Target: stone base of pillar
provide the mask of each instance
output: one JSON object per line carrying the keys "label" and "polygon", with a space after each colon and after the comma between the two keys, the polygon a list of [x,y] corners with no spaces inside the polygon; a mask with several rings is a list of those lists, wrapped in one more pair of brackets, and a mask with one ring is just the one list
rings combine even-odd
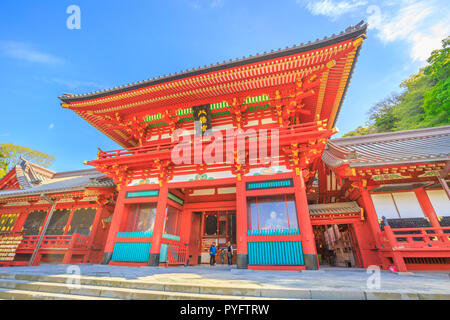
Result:
{"label": "stone base of pillar", "polygon": [[318,262],[318,258],[316,254],[304,254],[304,261],[306,269],[307,270],[319,270]]}
{"label": "stone base of pillar", "polygon": [[112,254],[114,253],[110,252],[104,252],[102,260],[102,264],[109,264],[110,260],[111,262]]}
{"label": "stone base of pillar", "polygon": [[159,266],[160,256],[160,254],[158,253],[151,253],[149,258],[148,265],[151,266]]}
{"label": "stone base of pillar", "polygon": [[248,269],[248,254],[237,254],[237,269]]}

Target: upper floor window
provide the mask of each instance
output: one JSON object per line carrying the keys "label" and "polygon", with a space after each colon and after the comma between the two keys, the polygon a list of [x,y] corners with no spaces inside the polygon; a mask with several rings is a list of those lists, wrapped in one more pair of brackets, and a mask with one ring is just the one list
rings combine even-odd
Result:
{"label": "upper floor window", "polygon": [[393,193],[372,194],[373,203],[379,219],[380,219],[384,216],[388,219],[411,218],[424,218],[424,215],[417,198],[414,192],[397,192]]}
{"label": "upper floor window", "polygon": [[444,190],[427,190],[426,192],[429,198],[435,212],[437,216],[450,216],[450,201]]}
{"label": "upper floor window", "polygon": [[248,226],[249,230],[292,229],[298,229],[297,214],[294,195],[288,195],[284,195],[257,197],[248,197]]}
{"label": "upper floor window", "polygon": [[169,206],[168,206],[166,214],[165,227],[165,233],[168,234],[175,235],[179,235],[180,231],[181,217],[181,211],[173,207]]}
{"label": "upper floor window", "polygon": [[156,210],[157,204],[155,203],[147,203],[143,204],[138,204],[130,206],[129,217],[128,219],[127,232],[153,232],[154,223],[156,214]]}

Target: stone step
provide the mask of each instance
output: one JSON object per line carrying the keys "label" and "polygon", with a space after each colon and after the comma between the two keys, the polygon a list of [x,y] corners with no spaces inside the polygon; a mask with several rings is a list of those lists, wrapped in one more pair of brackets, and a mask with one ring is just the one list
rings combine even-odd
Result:
{"label": "stone step", "polygon": [[[62,274],[52,275],[0,273],[1,287],[10,285],[15,290],[33,290],[53,292],[62,294],[87,295],[98,297],[124,299],[226,299],[289,299],[364,300],[409,299],[450,300],[450,293],[435,293],[424,290],[377,290],[322,288],[291,288],[255,283],[232,281],[224,281],[200,280],[204,283],[197,283],[193,280],[189,282],[176,282],[166,279],[161,280],[144,278],[136,279],[127,279],[120,277],[88,276],[76,277],[72,275]],[[74,283],[77,278],[82,287],[78,291],[68,290],[67,282]]]}
{"label": "stone step", "polygon": [[40,292],[25,290],[10,289],[0,288],[0,300],[115,300],[117,299],[95,297],[78,295],[63,294],[59,293]]}
{"label": "stone step", "polygon": [[[204,294],[184,292],[173,292],[153,290],[134,289],[117,287],[94,285],[81,285],[77,287],[65,284],[67,283],[30,281],[22,280],[0,279],[0,288],[7,293],[11,289],[15,297],[17,292],[28,292],[32,296],[42,294],[52,294],[64,296],[87,297],[105,299],[145,300],[227,300],[258,299],[267,300],[267,298],[255,297],[237,296],[209,294]],[[9,297],[5,293],[2,297]]]}
{"label": "stone step", "polygon": [[[189,283],[183,283],[165,282],[153,280],[131,280],[120,278],[85,276],[79,276],[79,283],[84,286],[88,285],[119,288],[149,290],[163,292],[172,292],[213,295],[240,296],[251,297],[255,299],[260,298],[277,298],[300,299],[310,299],[311,297],[309,290],[301,289],[276,288],[267,286],[255,285],[244,284],[212,285]],[[69,279],[72,284],[77,277],[70,275],[54,275],[50,276],[42,275],[18,274],[0,274],[0,279],[5,279],[31,281],[58,283],[66,284]]]}

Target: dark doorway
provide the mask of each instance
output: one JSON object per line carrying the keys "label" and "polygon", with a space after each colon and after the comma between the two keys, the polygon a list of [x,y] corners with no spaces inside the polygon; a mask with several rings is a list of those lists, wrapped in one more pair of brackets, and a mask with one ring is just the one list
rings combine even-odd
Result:
{"label": "dark doorway", "polygon": [[351,224],[331,224],[329,225],[319,225],[313,226],[313,229],[315,237],[317,251],[320,265],[334,267],[357,267],[359,264],[359,259],[352,228]]}

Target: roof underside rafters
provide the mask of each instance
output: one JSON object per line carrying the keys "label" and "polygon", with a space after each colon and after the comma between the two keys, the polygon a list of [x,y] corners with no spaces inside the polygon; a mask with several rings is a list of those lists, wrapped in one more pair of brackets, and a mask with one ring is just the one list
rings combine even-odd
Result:
{"label": "roof underside rafters", "polygon": [[[136,145],[125,126],[120,128],[109,121],[111,117],[120,118],[123,123],[135,118],[140,121],[156,116],[167,110],[189,109],[193,106],[202,104],[227,103],[237,97],[243,104],[249,97],[264,96],[273,99],[275,90],[280,90],[282,94],[289,95],[295,86],[297,80],[319,71],[320,84],[314,91],[314,95],[307,99],[305,104],[311,115],[305,117],[304,121],[311,121],[321,119],[329,119],[330,127],[334,126],[335,121],[347,89],[355,61],[366,30],[366,25],[361,24],[355,27],[351,27],[339,35],[313,43],[276,52],[188,72],[123,87],[85,95],[67,95],[61,98],[64,107],[69,108],[109,137],[125,147],[131,147]],[[331,60],[334,64],[331,69],[324,68]]]}

